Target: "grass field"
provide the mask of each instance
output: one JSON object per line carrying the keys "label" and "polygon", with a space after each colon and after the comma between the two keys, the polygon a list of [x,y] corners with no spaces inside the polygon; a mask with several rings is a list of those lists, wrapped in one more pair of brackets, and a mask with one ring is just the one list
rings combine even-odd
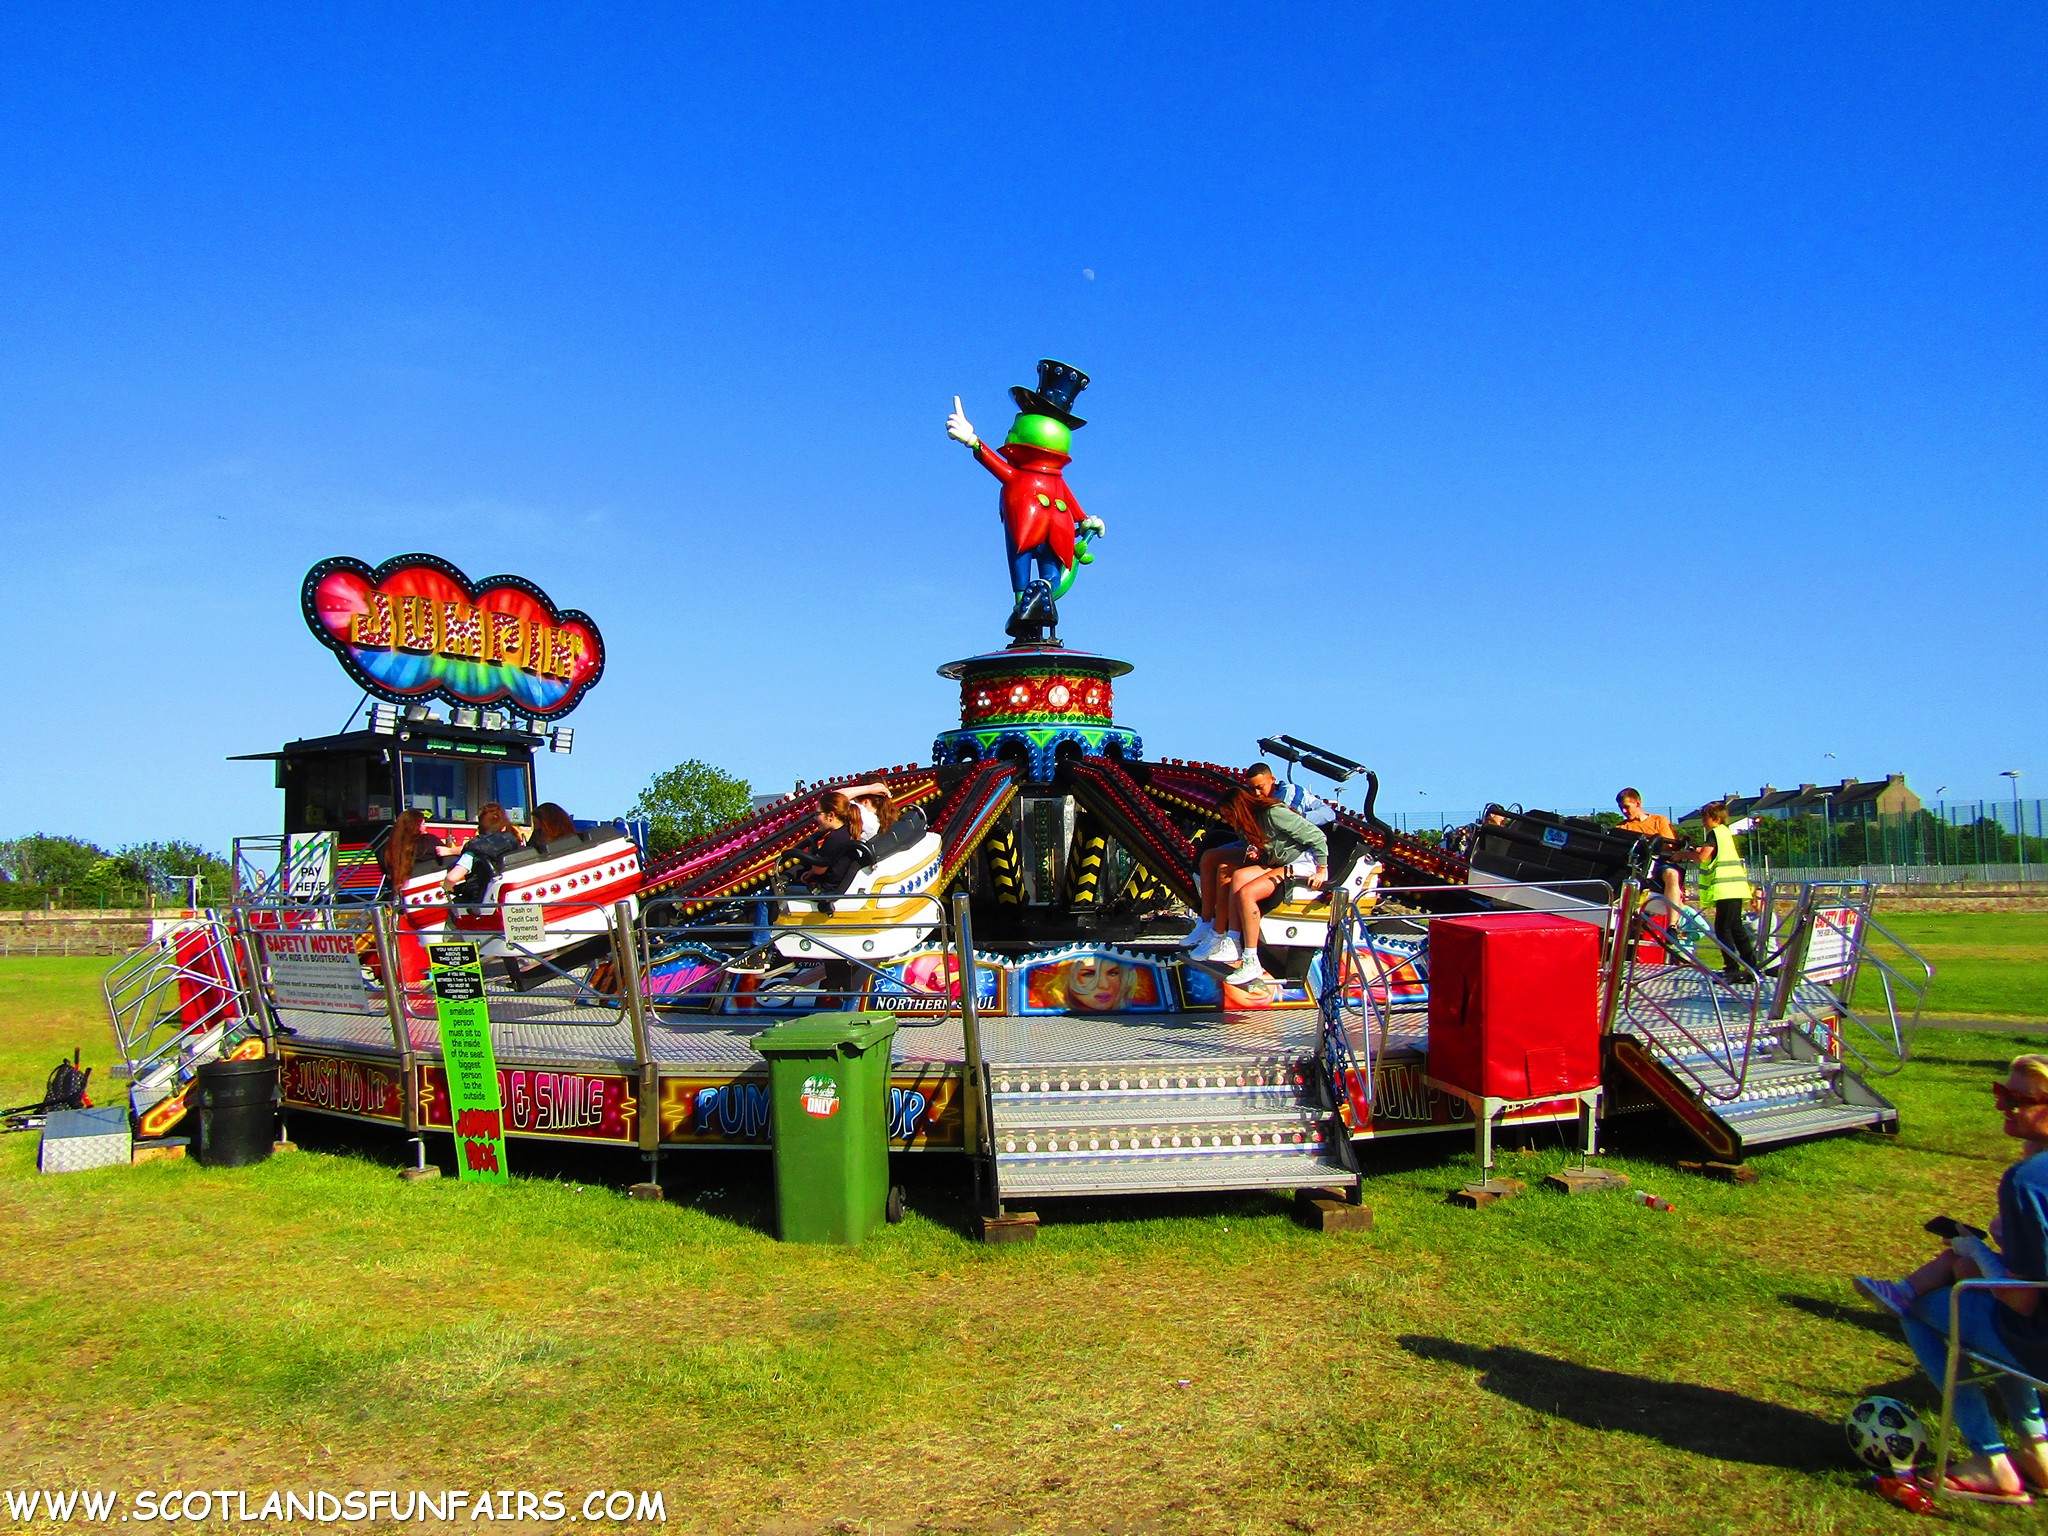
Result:
{"label": "grass field", "polygon": [[[669,1203],[635,1204],[615,1190],[637,1172],[629,1160],[553,1161],[516,1143],[527,1177],[504,1189],[397,1180],[385,1144],[354,1145],[296,1120],[309,1150],[241,1171],[170,1163],[45,1179],[33,1174],[34,1137],[0,1139],[0,1486],[562,1489],[661,1489],[669,1529],[728,1532],[1876,1531],[1926,1528],[1865,1491],[1835,1426],[1847,1405],[1872,1388],[1930,1402],[1893,1327],[1847,1290],[1850,1273],[1903,1271],[1927,1248],[1918,1224],[1938,1210],[1983,1219],[2009,1151],[1984,1089],[2005,1058],[2037,1037],[1925,1033],[1914,1065],[1884,1085],[1905,1116],[1897,1139],[1839,1139],[1765,1155],[1760,1184],[1736,1188],[1681,1177],[1656,1126],[1625,1127],[1612,1165],[1679,1205],[1666,1215],[1609,1195],[1570,1200],[1541,1191],[1475,1214],[1443,1203],[1471,1174],[1467,1143],[1438,1141],[1373,1154],[1366,1195],[1379,1221],[1370,1234],[1315,1236],[1268,1198],[1051,1209],[1035,1246],[986,1249],[971,1241],[948,1164],[913,1166],[912,1216],[854,1253],[783,1248],[768,1237],[768,1169],[756,1154],[668,1161]],[[0,960],[0,1101],[31,1098],[60,1050],[109,1055],[91,984],[103,961]],[[1905,937],[2006,966],[2011,936],[1958,926]],[[2036,1515],[1971,1509],[1955,1520],[1967,1529],[2032,1529]],[[1565,1159],[1545,1150],[1508,1160],[1531,1183]],[[1972,996],[2033,996],[2022,970]]]}
{"label": "grass field", "polygon": [[[1930,1016],[1953,1018],[1994,1018],[2048,1023],[2048,913],[1886,914],[1880,910],[1879,919],[1892,934],[1934,963],[1938,975],[1928,1009]],[[1866,976],[1859,992],[1859,1002],[1875,997],[1874,979]]]}

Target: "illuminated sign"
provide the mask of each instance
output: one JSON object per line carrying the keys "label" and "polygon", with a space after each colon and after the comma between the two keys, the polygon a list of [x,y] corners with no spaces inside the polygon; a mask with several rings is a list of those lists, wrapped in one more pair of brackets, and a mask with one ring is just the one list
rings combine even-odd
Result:
{"label": "illuminated sign", "polygon": [[568,713],[603,673],[604,654],[601,636],[587,614],[557,608],[540,588],[520,578],[500,574],[473,584],[457,567],[434,556],[411,553],[372,568],[346,556],[321,561],[305,576],[301,604],[310,629],[337,654],[353,679],[371,695],[398,702],[437,697],[456,704],[487,705],[503,702],[524,715],[548,719]]}

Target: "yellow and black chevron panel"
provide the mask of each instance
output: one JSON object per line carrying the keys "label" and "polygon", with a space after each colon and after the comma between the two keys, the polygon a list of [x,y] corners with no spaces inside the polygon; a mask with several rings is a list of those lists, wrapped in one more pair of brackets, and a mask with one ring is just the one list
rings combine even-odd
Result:
{"label": "yellow and black chevron panel", "polygon": [[1107,851],[1107,838],[1086,824],[1076,835],[1074,854],[1068,865],[1068,901],[1070,906],[1095,906],[1101,901],[1100,890]]}
{"label": "yellow and black chevron panel", "polygon": [[1141,862],[1135,866],[1121,894],[1124,900],[1144,905],[1148,905],[1166,900],[1171,896],[1170,889],[1155,877]]}
{"label": "yellow and black chevron panel", "polygon": [[1003,905],[1018,905],[1023,901],[1024,891],[1016,833],[1013,826],[1005,824],[988,833],[984,843],[997,901]]}

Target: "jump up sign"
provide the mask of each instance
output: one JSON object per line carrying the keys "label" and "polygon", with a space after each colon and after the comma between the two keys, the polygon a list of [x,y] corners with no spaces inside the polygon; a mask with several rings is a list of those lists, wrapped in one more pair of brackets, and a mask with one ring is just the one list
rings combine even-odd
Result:
{"label": "jump up sign", "polygon": [[502,1110],[481,961],[476,943],[463,941],[428,946],[451,1116],[456,1137],[458,1178],[504,1183],[508,1177]]}
{"label": "jump up sign", "polygon": [[311,631],[334,651],[357,684],[375,696],[400,703],[434,697],[454,703],[485,705],[503,702],[524,715],[552,719],[569,713],[600,677],[604,666],[603,642],[593,621],[580,611],[558,609],[542,589],[521,577],[500,575],[473,582],[453,564],[432,555],[412,553],[373,568],[353,558],[333,557],[311,568],[302,586],[302,609]]}

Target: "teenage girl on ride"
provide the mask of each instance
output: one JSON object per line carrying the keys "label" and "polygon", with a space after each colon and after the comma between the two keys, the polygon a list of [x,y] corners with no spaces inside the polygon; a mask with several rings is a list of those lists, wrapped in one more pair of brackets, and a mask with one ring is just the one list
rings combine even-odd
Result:
{"label": "teenage girl on ride", "polygon": [[796,849],[795,854],[801,861],[802,883],[813,890],[835,892],[844,890],[852,878],[859,858],[857,829],[860,823],[857,806],[843,793],[832,791],[821,796],[815,822],[822,835],[819,840]]}
{"label": "teenage girl on ride", "polygon": [[1272,797],[1247,786],[1234,797],[1225,815],[1232,826],[1244,836],[1248,851],[1245,863],[1232,876],[1227,910],[1231,937],[1240,949],[1241,961],[1225,980],[1239,987],[1269,978],[1258,956],[1257,940],[1261,903],[1290,879],[1306,880],[1311,886],[1321,886],[1327,879],[1328,844],[1323,831]]}

